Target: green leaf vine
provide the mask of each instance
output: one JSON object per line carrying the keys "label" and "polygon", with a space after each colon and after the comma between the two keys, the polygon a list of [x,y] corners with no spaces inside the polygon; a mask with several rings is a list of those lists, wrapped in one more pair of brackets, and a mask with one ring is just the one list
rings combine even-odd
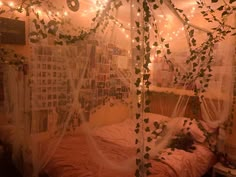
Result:
{"label": "green leaf vine", "polygon": [[17,70],[25,71],[26,67],[25,61],[26,59],[24,56],[16,53],[15,52],[14,50],[1,47],[0,50],[0,64],[1,64],[5,65],[4,64],[16,67]]}
{"label": "green leaf vine", "polygon": [[[136,93],[138,98],[137,109],[138,114],[136,114],[137,124],[135,131],[142,138],[136,139],[137,149],[137,160],[136,158],[137,169],[135,175],[137,177],[150,175],[149,168],[151,164],[147,166],[144,165],[150,158],[148,154],[150,149],[145,147],[145,143],[153,140],[150,136],[145,140],[141,139],[144,137],[143,132],[151,130],[147,125],[149,118],[145,117],[145,113],[149,112],[149,87],[151,83],[149,82],[150,73],[149,65],[151,62],[150,57],[152,53],[163,55],[164,60],[174,72],[174,84],[184,83],[187,88],[190,85],[198,83],[198,85],[193,88],[195,95],[203,98],[203,94],[207,89],[212,76],[212,64],[214,60],[214,48],[217,43],[225,39],[226,35],[234,35],[235,28],[226,24],[225,20],[228,16],[232,15],[235,10],[230,5],[231,1],[215,9],[208,5],[203,0],[196,1],[198,5],[198,8],[202,10],[201,14],[208,23],[217,23],[216,27],[211,29],[210,31],[205,31],[207,38],[204,42],[199,43],[196,37],[196,30],[203,30],[190,23],[189,19],[182,9],[177,8],[171,0],[166,1],[144,0],[137,0],[136,3],[137,14],[141,14],[141,18],[135,19],[136,35],[134,38],[136,42],[136,60],[135,73],[137,77],[135,84],[137,90]],[[156,22],[155,11],[165,4],[174,11],[176,16],[181,19],[186,33],[186,37],[189,47],[189,56],[185,61],[186,64],[191,70],[184,71],[170,60],[168,55],[172,55],[170,44],[166,42],[165,38],[160,34],[158,26]],[[151,33],[154,32],[154,41],[151,41]],[[156,47],[160,45],[164,47],[161,49]],[[215,14],[222,12],[220,17]]]}
{"label": "green leaf vine", "polygon": [[[192,25],[183,10],[178,8],[171,0],[136,0],[135,5],[136,13],[141,15],[135,21],[135,35],[134,39],[136,42],[135,48],[137,51],[135,57],[136,64],[134,69],[136,76],[135,84],[136,88],[136,94],[138,98],[137,105],[137,111],[136,115],[137,123],[135,129],[137,136],[135,142],[137,145],[137,155],[136,162],[137,168],[135,174],[136,177],[149,176],[151,164],[149,162],[150,157],[149,152],[152,149],[145,144],[152,141],[152,137],[148,137],[144,139],[144,133],[151,130],[148,126],[149,118],[144,115],[150,111],[150,92],[149,88],[151,84],[150,79],[150,71],[149,66],[151,62],[151,54],[163,55],[164,60],[174,72],[175,76],[174,80],[176,85],[183,81],[187,86],[199,81],[199,86],[193,88],[196,95],[206,92],[211,78],[212,64],[214,57],[213,53],[215,44],[225,39],[226,35],[235,35],[235,28],[228,26],[225,22],[228,16],[232,15],[235,10],[231,5],[234,1],[230,0],[222,5],[215,9],[208,5],[202,0],[197,0],[198,8],[201,9],[201,14],[208,23],[217,23],[217,26],[206,32],[207,40],[199,45],[196,36],[196,26]],[[54,44],[61,45],[73,44],[90,36],[96,33],[100,29],[103,33],[112,22],[122,28],[125,26],[111,14],[123,5],[122,0],[110,0],[107,4],[103,11],[98,10],[95,16],[92,20],[93,26],[88,29],[73,26],[69,18],[62,18],[55,12],[63,10],[56,8],[50,0],[22,0],[17,8],[12,7],[8,4],[4,4],[0,8],[0,15],[8,15],[12,18],[17,19],[19,18],[14,12],[27,15],[33,25],[29,37],[31,43],[37,43],[49,37],[53,37]],[[185,61],[186,65],[192,70],[183,72],[184,71],[172,62],[169,56],[172,54],[170,45],[160,33],[155,13],[164,5],[167,5],[174,10],[177,16],[181,18],[186,33],[186,37],[188,41],[190,55]],[[22,64],[24,59],[20,56],[16,55],[14,61],[8,61],[4,59],[11,54],[4,49],[0,49],[0,59],[3,63],[8,62],[15,65]],[[46,12],[51,11],[47,19],[43,18],[33,7],[44,7]],[[211,3],[217,3],[219,0],[212,0]],[[215,15],[220,12],[220,16]],[[69,30],[66,26],[70,26]],[[132,3],[129,0],[125,1]]]}

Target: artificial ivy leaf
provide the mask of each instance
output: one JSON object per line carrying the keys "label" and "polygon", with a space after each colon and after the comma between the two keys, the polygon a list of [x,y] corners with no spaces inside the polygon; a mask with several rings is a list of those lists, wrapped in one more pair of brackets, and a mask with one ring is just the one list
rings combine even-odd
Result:
{"label": "artificial ivy leaf", "polygon": [[140,133],[139,132],[139,129],[137,127],[135,130],[136,134]]}
{"label": "artificial ivy leaf", "polygon": [[135,141],[135,144],[138,144],[139,140],[137,138]]}
{"label": "artificial ivy leaf", "polygon": [[135,83],[136,87],[138,87],[140,85],[141,81],[140,77],[139,79],[138,77]]}
{"label": "artificial ivy leaf", "polygon": [[141,163],[141,159],[136,159],[136,165],[139,165]]}
{"label": "artificial ivy leaf", "polygon": [[144,156],[145,159],[149,159],[149,155],[150,156],[147,152]]}
{"label": "artificial ivy leaf", "polygon": [[139,122],[138,124],[137,122],[136,128],[139,128],[140,126]]}
{"label": "artificial ivy leaf", "polygon": [[157,50],[156,52],[158,54],[156,55],[161,54],[161,50]]}
{"label": "artificial ivy leaf", "polygon": [[149,39],[149,37],[148,36],[144,36],[144,38],[145,44]]}
{"label": "artificial ivy leaf", "polygon": [[136,93],[136,95],[140,95],[142,92],[139,90],[137,90]]}
{"label": "artificial ivy leaf", "polygon": [[221,15],[222,17],[228,14],[227,10],[226,12],[225,10]]}
{"label": "artificial ivy leaf", "polygon": [[150,76],[150,74],[144,74],[143,77],[144,80],[148,80]]}
{"label": "artificial ivy leaf", "polygon": [[145,121],[143,122],[148,123],[149,121],[149,119],[147,118],[143,120]]}
{"label": "artificial ivy leaf", "polygon": [[139,169],[136,169],[135,173],[135,177],[140,177],[140,174]]}
{"label": "artificial ivy leaf", "polygon": [[196,47],[196,40],[193,38],[191,41],[194,47],[195,45]]}
{"label": "artificial ivy leaf", "polygon": [[214,3],[218,2],[218,0],[211,0],[212,3]]}
{"label": "artificial ivy leaf", "polygon": [[139,50],[141,50],[141,49],[140,45],[138,45],[135,47]]}
{"label": "artificial ivy leaf", "polygon": [[153,124],[157,130],[159,127],[159,123],[155,121]]}
{"label": "artificial ivy leaf", "polygon": [[217,10],[222,11],[224,8],[223,4],[222,6],[218,7]]}
{"label": "artificial ivy leaf", "polygon": [[193,67],[197,67],[198,65],[198,64],[194,62],[193,65]]}
{"label": "artificial ivy leaf", "polygon": [[136,26],[139,28],[140,27],[140,23],[137,21],[135,21]]}
{"label": "artificial ivy leaf", "polygon": [[145,130],[145,132],[150,132],[150,128],[148,127],[146,127]]}
{"label": "artificial ivy leaf", "polygon": [[[146,87],[148,88],[152,83],[150,81],[146,81],[148,82],[145,82]],[[147,96],[148,95],[151,93],[147,92]]]}
{"label": "artificial ivy leaf", "polygon": [[141,35],[141,31],[139,30],[137,30],[137,32],[140,36]]}
{"label": "artificial ivy leaf", "polygon": [[149,136],[147,139],[147,142],[151,142],[152,140],[151,136],[150,138]]}
{"label": "artificial ivy leaf", "polygon": [[147,146],[146,145],[146,150],[147,152],[151,150],[151,148]]}
{"label": "artificial ivy leaf", "polygon": [[163,38],[161,38],[161,42],[164,42],[166,40]]}
{"label": "artificial ivy leaf", "polygon": [[184,11],[181,9],[176,8],[176,10],[180,12],[181,13]]}
{"label": "artificial ivy leaf", "polygon": [[146,172],[146,176],[152,175],[151,174],[151,173],[148,169]]}
{"label": "artificial ivy leaf", "polygon": [[144,165],[147,169],[148,168],[152,167],[151,163],[147,163]]}
{"label": "artificial ivy leaf", "polygon": [[190,30],[189,35],[191,37],[193,37],[194,34],[194,30],[192,30],[194,29]]}
{"label": "artificial ivy leaf", "polygon": [[156,47],[159,45],[157,44],[159,43],[155,42],[154,41],[153,46],[157,46]]}
{"label": "artificial ivy leaf", "polygon": [[171,52],[169,48],[167,51],[167,54],[171,54]]}
{"label": "artificial ivy leaf", "polygon": [[169,48],[169,44],[165,44],[165,47],[168,48]]}
{"label": "artificial ivy leaf", "polygon": [[188,121],[189,120],[184,120],[183,126],[185,126]]}
{"label": "artificial ivy leaf", "polygon": [[141,115],[140,114],[136,114],[136,119],[139,119]]}
{"label": "artificial ivy leaf", "polygon": [[141,38],[137,37],[134,39],[138,42],[141,40],[139,39]]}
{"label": "artificial ivy leaf", "polygon": [[141,103],[137,103],[137,107],[140,108],[141,107]]}
{"label": "artificial ivy leaf", "polygon": [[229,3],[231,4],[236,1],[236,0],[230,0]]}
{"label": "artificial ivy leaf", "polygon": [[160,7],[156,4],[154,4],[153,7],[153,9],[156,9]]}
{"label": "artificial ivy leaf", "polygon": [[150,108],[148,107],[147,106],[144,110],[145,114],[146,113],[150,112]]}
{"label": "artificial ivy leaf", "polygon": [[147,105],[149,105],[151,102],[151,100],[146,100],[145,103]]}
{"label": "artificial ivy leaf", "polygon": [[136,151],[136,153],[140,153],[141,151],[139,147]]}
{"label": "artificial ivy leaf", "polygon": [[141,69],[139,68],[135,68],[135,74],[139,74],[141,71]]}
{"label": "artificial ivy leaf", "polygon": [[236,33],[233,33],[232,36],[235,36],[236,34]]}

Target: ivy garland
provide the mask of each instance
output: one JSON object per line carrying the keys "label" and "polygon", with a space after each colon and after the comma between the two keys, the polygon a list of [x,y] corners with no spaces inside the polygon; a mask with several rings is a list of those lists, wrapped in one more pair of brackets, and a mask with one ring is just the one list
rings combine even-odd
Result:
{"label": "ivy garland", "polygon": [[27,65],[25,64],[26,58],[23,56],[19,54],[16,54],[14,50],[5,48],[2,48],[1,46],[0,51],[0,64],[4,64],[16,67],[17,70],[22,71],[25,73],[27,72]]}
{"label": "ivy garland", "polygon": [[[197,41],[195,35],[195,26],[190,24],[186,14],[183,13],[183,10],[177,8],[171,0],[162,1],[164,0],[136,0],[137,4],[137,13],[141,14],[142,18],[135,21],[136,29],[136,35],[135,39],[137,43],[136,48],[137,50],[135,72],[137,76],[135,84],[137,89],[136,93],[139,100],[137,104],[138,112],[136,115],[137,122],[135,132],[139,135],[141,134],[141,139],[137,138],[135,142],[138,146],[137,151],[137,160],[136,158],[137,169],[135,173],[136,177],[147,176],[151,173],[148,169],[152,166],[149,162],[148,164],[150,147],[146,146],[144,141],[148,142],[152,141],[152,137],[148,137],[145,141],[142,138],[144,137],[143,133],[151,131],[147,125],[149,118],[144,117],[144,113],[150,112],[149,106],[150,102],[149,95],[150,95],[149,86],[151,84],[149,80],[150,75],[148,65],[152,62],[150,61],[151,49],[150,32],[151,26],[154,30],[155,38],[156,39],[152,45],[157,47],[160,43],[166,48],[164,56],[165,61],[175,73],[175,85],[182,81],[188,85],[191,85],[199,80],[200,86],[194,87],[194,91],[197,96],[203,94],[206,90],[212,76],[211,71],[211,65],[214,59],[213,52],[215,44],[216,44],[222,40],[229,34],[235,35],[233,32],[234,28],[225,24],[223,19],[232,14],[234,9],[229,5],[232,1],[227,4],[226,1],[224,6],[220,6],[215,11],[201,0],[197,1],[199,9],[202,9],[202,14],[207,22],[217,22],[219,25],[210,32],[206,32],[208,39],[199,46],[197,45]],[[183,72],[178,66],[174,65],[168,57],[171,53],[170,47],[168,43],[165,43],[165,39],[160,36],[157,26],[154,22],[155,18],[153,12],[159,8],[159,7],[165,3],[175,10],[176,15],[181,18],[185,29],[189,46],[190,56],[186,60],[186,64],[191,67],[191,71]],[[210,147],[211,146],[210,142],[210,134],[205,134]],[[221,18],[218,18],[215,14],[222,11]],[[159,55],[162,51],[158,49],[154,52]],[[212,1],[212,3],[216,3],[217,0]]]}
{"label": "ivy garland", "polygon": [[[134,38],[137,43],[136,47],[137,51],[135,71],[137,78],[135,82],[136,92],[138,99],[137,106],[138,110],[136,116],[137,122],[135,132],[142,137],[135,140],[137,147],[137,157],[136,161],[137,167],[135,174],[136,177],[148,176],[150,173],[149,169],[151,165],[149,162],[149,151],[152,149],[144,144],[153,140],[151,136],[144,140],[143,137],[144,132],[151,132],[148,123],[150,119],[143,114],[150,112],[150,94],[149,87],[151,83],[149,80],[150,74],[149,64],[151,63],[150,56],[153,51],[152,46],[157,47],[160,45],[164,46],[164,58],[165,62],[172,68],[175,74],[175,85],[182,81],[189,85],[199,80],[200,87],[195,87],[194,91],[196,95],[200,95],[206,91],[209,82],[212,76],[211,71],[211,65],[214,59],[213,52],[214,46],[228,35],[235,35],[233,27],[226,25],[224,20],[236,10],[231,5],[235,0],[224,1],[225,4],[219,7],[215,11],[202,0],[196,1],[199,9],[202,9],[202,15],[208,23],[215,22],[219,25],[206,34],[208,39],[199,46],[195,36],[195,26],[190,24],[186,14],[181,9],[177,8],[171,0],[135,0],[136,8],[141,17],[135,21],[136,29],[136,35]],[[103,31],[105,31],[111,20],[116,21],[116,19],[109,13],[122,6],[122,0],[110,0],[103,11],[97,11],[96,15],[93,19],[94,24],[92,28],[88,29],[73,27],[69,19],[62,19],[56,14],[57,8],[48,0],[22,0],[19,7],[15,8],[5,4],[3,5],[9,9],[0,8],[0,15],[15,12],[21,13],[25,12],[26,16],[30,16],[35,29],[30,32],[29,36],[31,43],[36,43],[53,35],[55,45],[63,45],[72,44],[84,39],[91,35],[96,33],[99,28]],[[189,46],[190,55],[186,60],[186,64],[192,68],[191,71],[184,72],[167,57],[171,54],[170,46],[160,34],[156,21],[154,12],[158,10],[164,4],[168,4],[171,9],[181,18],[185,29]],[[38,12],[34,10],[35,6],[45,7],[52,12],[48,17],[48,20],[43,19]],[[153,29],[155,42],[152,42],[150,34]],[[159,48],[153,49],[156,54],[163,53]],[[2,61],[3,57],[6,53],[1,48],[0,55]],[[214,15],[218,12],[221,12],[221,18]],[[219,0],[211,0],[212,3],[217,3]],[[70,30],[65,28],[65,26],[71,26]],[[18,17],[10,17],[17,19]],[[21,59],[16,61],[21,61]]]}

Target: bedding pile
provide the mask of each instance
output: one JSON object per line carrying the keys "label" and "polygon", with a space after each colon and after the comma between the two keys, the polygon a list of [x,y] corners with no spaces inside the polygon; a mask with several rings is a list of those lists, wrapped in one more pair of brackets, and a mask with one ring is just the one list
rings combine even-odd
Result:
{"label": "bedding pile", "polygon": [[[91,140],[87,135],[83,135],[76,133],[73,135],[66,135],[57,149],[55,153],[43,171],[51,177],[71,177],[75,176],[84,177],[110,177],[112,176],[117,177],[124,176],[129,177],[134,176],[135,168],[135,159],[136,149],[134,141],[136,135],[133,129],[135,121],[132,119],[127,119],[120,123],[106,126],[95,129],[92,135],[95,141],[97,149],[91,148]],[[172,177],[201,177],[215,162],[215,157],[213,153],[204,143],[200,142],[194,141],[194,145],[195,149],[191,152],[185,151],[181,149],[166,148],[160,152],[154,149],[157,147],[155,142],[150,142],[149,147],[150,145],[152,153],[151,161],[152,167],[150,168],[151,176]],[[150,114],[150,123],[157,122],[169,122],[171,119],[160,115]],[[181,123],[189,118],[179,118]],[[195,131],[195,138],[197,134]]]}

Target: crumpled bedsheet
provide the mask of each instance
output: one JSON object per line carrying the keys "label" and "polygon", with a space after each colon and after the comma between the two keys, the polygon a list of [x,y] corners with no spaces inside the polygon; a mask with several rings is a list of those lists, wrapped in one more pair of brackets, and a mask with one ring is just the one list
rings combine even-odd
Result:
{"label": "crumpled bedsheet", "polygon": [[[90,148],[91,142],[84,136],[76,136],[68,136],[64,137],[60,145],[57,149],[55,153],[49,162],[43,170],[51,177],[134,177],[136,167],[134,163],[135,163],[135,159],[136,149],[132,147],[126,147],[115,144],[111,142],[107,141],[100,137],[96,137],[95,139],[100,151],[96,152]],[[150,170],[152,174],[150,177],[178,177],[175,171],[168,164],[152,160],[151,159],[152,167]],[[103,152],[107,158],[115,163],[110,163],[102,158],[98,152]]]}

